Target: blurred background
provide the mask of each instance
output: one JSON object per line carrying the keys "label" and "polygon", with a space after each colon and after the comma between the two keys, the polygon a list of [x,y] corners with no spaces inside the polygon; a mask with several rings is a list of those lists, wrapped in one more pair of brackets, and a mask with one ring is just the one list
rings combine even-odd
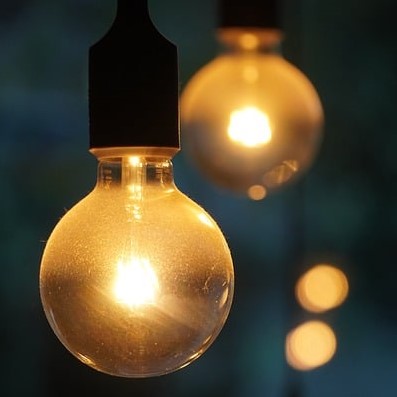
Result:
{"label": "blurred background", "polygon": [[[62,397],[71,396],[132,396],[335,397],[397,396],[397,252],[395,239],[397,235],[397,117],[397,26],[395,22],[397,6],[393,0],[285,0],[283,19],[286,34],[284,52],[314,83],[322,99],[326,116],[325,140],[313,169],[299,182],[258,202],[232,196],[213,187],[200,176],[182,152],[175,159],[176,181],[181,190],[205,207],[217,221],[227,238],[235,261],[236,289],[234,304],[228,322],[216,342],[202,358],[177,373],[156,379],[130,380],[109,377],[84,366],[68,353],[58,341],[47,323],[39,300],[38,279],[39,265],[45,241],[60,217],[93,188],[96,176],[96,159],[88,153],[87,49],[106,32],[115,14],[115,0],[16,0],[0,4],[0,154],[1,198],[0,259],[1,263],[0,298],[2,317],[0,332],[2,396]],[[181,88],[198,69],[216,55],[219,47],[215,38],[216,0],[149,0],[152,18],[160,31],[179,46]],[[296,281],[306,270],[319,263],[330,263],[342,269],[349,281],[349,297],[342,306],[323,314],[310,314],[298,305],[294,292]],[[324,321],[332,327],[337,339],[337,352],[329,363],[312,371],[298,371],[289,366],[285,357],[285,337],[294,327],[309,319]]]}

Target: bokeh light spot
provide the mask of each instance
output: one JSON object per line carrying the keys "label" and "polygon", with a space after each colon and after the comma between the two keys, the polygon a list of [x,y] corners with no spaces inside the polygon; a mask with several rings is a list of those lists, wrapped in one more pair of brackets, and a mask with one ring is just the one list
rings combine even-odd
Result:
{"label": "bokeh light spot", "polygon": [[304,371],[309,371],[324,365],[331,361],[336,352],[337,344],[336,336],[331,328],[325,323],[318,321],[313,321],[302,324],[295,329],[287,336],[285,345],[286,355],[286,359],[290,366],[297,370]]}
{"label": "bokeh light spot", "polygon": [[341,270],[329,265],[325,265],[318,265],[311,269],[300,278],[296,287],[296,297],[302,307],[309,311],[317,313],[324,312],[339,306],[346,300],[349,288],[347,277]]}
{"label": "bokeh light spot", "polygon": [[267,191],[265,187],[261,185],[254,185],[249,188],[248,193],[249,198],[255,201],[259,201],[264,199],[267,195]]}

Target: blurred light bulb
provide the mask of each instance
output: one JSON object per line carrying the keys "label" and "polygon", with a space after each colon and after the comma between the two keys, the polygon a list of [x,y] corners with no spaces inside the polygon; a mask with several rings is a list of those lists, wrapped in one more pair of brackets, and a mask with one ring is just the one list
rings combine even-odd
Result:
{"label": "blurred light bulb", "polygon": [[46,245],[40,272],[40,291],[44,309],[50,324],[60,340],[80,360],[99,371],[123,377],[144,377],[165,374],[183,367],[201,355],[215,339],[227,318],[232,300],[234,280],[232,262],[228,247],[219,228],[205,211],[179,191],[174,184],[170,156],[158,151],[152,155],[148,149],[136,150],[131,154],[128,150],[96,149],[95,154],[99,157],[98,181],[94,190],[66,214],[57,225]]}
{"label": "blurred light bulb", "polygon": [[296,296],[299,302],[306,310],[317,313],[324,312],[340,306],[347,298],[349,287],[347,278],[341,270],[329,265],[317,265],[311,269],[300,278],[296,286]]}
{"label": "blurred light bulb", "polygon": [[312,370],[324,365],[330,361],[336,353],[337,343],[336,337],[332,329],[325,323],[318,321],[311,321],[301,325],[292,331],[286,338],[286,358],[290,366],[298,370],[305,371]]}
{"label": "blurred light bulb", "polygon": [[[220,31],[220,40],[228,46],[228,51],[218,57],[197,73],[187,85],[182,96],[182,137],[189,153],[201,171],[216,184],[234,191],[245,194],[254,199],[263,198],[271,191],[278,188],[306,171],[315,157],[322,135],[323,114],[321,103],[313,86],[301,72],[283,58],[274,50],[280,42],[281,36],[279,32],[271,29],[251,29],[225,28]],[[257,191],[260,186],[266,194],[252,195],[252,187]]]}

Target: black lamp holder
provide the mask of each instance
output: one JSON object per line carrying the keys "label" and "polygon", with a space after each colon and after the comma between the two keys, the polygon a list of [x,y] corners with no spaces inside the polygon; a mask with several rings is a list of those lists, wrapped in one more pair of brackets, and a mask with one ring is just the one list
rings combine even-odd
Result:
{"label": "black lamp holder", "polygon": [[179,110],[178,87],[178,58],[176,46],[163,37],[157,30],[150,19],[147,0],[118,0],[117,14],[113,24],[107,34],[97,43],[90,48],[89,59],[89,102],[90,124],[90,148],[127,147],[158,147],[179,148]]}
{"label": "black lamp holder", "polygon": [[219,0],[219,28],[243,28],[266,29],[281,29],[280,16],[280,0]]}

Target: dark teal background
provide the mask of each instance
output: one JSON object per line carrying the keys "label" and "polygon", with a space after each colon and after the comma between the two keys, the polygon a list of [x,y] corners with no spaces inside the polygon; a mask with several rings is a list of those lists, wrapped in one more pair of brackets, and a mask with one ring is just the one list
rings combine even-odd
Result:
{"label": "dark teal background", "polygon": [[[44,242],[63,213],[91,190],[95,182],[96,161],[88,152],[87,54],[89,46],[99,39],[111,24],[115,5],[114,0],[14,0],[0,4],[0,263],[1,267],[0,288],[1,319],[0,332],[1,372],[0,395],[7,397],[135,396],[332,397],[393,397],[397,395],[397,259],[396,248],[397,226],[397,7],[392,0],[286,0],[284,23],[286,33],[285,52],[314,82],[323,101],[326,117],[325,141],[314,167],[302,181],[258,203],[234,197],[211,186],[197,174],[182,153],[175,158],[176,182],[181,189],[205,207],[220,224],[228,240],[235,260],[236,278],[235,301],[229,321],[213,347],[200,359],[180,372],[162,378],[143,380],[124,380],[100,374],[79,363],[59,343],[47,324],[39,302],[38,273]],[[215,0],[150,0],[152,18],[160,30],[179,46],[181,85],[202,65],[215,56],[218,48],[214,36]],[[300,310],[293,298],[293,284],[306,267],[325,261],[333,263],[344,269],[350,280],[350,296],[345,305],[325,315],[311,316]],[[309,318],[318,318],[331,323],[338,337],[338,353],[331,363],[317,370],[302,374],[288,368],[284,359],[284,338],[292,327]],[[129,50],[135,51],[133,39]]]}

